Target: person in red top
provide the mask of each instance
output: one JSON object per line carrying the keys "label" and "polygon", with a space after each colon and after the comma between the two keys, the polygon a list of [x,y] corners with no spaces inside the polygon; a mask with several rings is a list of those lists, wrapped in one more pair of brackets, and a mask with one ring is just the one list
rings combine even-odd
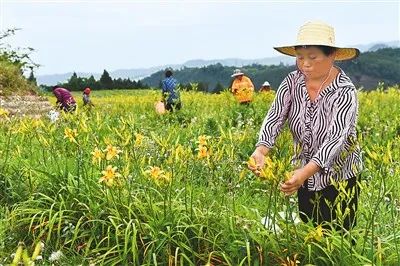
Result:
{"label": "person in red top", "polygon": [[53,93],[57,99],[56,103],[58,107],[62,110],[66,112],[72,112],[76,110],[76,102],[73,97],[70,91],[66,89],[59,86],[54,86],[52,92],[53,90]]}
{"label": "person in red top", "polygon": [[83,94],[83,100],[84,106],[89,106],[89,108],[94,107],[94,105],[91,100],[90,97],[91,89],[88,87],[84,89]]}

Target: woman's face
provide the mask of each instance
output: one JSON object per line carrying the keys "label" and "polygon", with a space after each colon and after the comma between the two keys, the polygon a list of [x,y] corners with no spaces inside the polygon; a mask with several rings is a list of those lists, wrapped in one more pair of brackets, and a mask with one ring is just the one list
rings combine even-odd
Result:
{"label": "woman's face", "polygon": [[335,52],[327,57],[319,48],[315,47],[309,47],[305,48],[296,48],[296,59],[298,68],[305,74],[307,78],[312,79],[318,79],[326,76],[329,71],[333,65],[335,56]]}

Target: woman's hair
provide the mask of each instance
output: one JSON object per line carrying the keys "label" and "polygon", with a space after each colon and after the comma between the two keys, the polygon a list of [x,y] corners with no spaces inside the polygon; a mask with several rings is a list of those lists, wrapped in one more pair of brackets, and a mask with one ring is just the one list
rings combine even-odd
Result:
{"label": "woman's hair", "polygon": [[167,70],[165,73],[165,75],[167,78],[172,76],[173,74],[171,70]]}
{"label": "woman's hair", "polygon": [[303,46],[295,46],[295,50],[300,49],[298,48],[303,48],[308,49],[306,48],[314,47],[322,51],[325,56],[329,56],[333,54],[335,52],[336,48],[334,47],[319,45],[305,45]]}
{"label": "woman's hair", "polygon": [[52,87],[52,90],[54,90],[60,87],[59,85],[56,85]]}

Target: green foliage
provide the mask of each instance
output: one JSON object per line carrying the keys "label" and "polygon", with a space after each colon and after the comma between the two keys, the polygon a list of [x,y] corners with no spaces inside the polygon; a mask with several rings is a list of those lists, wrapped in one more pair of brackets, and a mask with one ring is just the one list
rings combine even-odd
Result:
{"label": "green foliage", "polygon": [[[33,69],[39,66],[31,60],[30,55],[33,50],[32,48],[13,48],[5,42],[7,38],[13,36],[18,29],[9,29],[4,32],[0,32],[0,96],[30,94],[36,94],[37,89],[36,84],[36,80],[33,75]],[[28,69],[31,70],[30,76],[28,80],[23,76],[24,71]]]}
{"label": "green foliage", "polygon": [[364,88],[369,89],[376,87],[380,81],[389,86],[400,83],[400,48],[392,49],[394,48],[385,48],[372,52],[367,52],[360,55],[357,59],[339,64],[345,72],[349,74],[355,84],[359,86],[363,86]]}
{"label": "green foliage", "polygon": [[36,94],[36,86],[28,81],[21,73],[21,69],[15,64],[7,60],[0,60],[0,96],[18,95],[31,94]]}
{"label": "green foliage", "polygon": [[37,81],[35,76],[34,75],[33,71],[32,69],[28,78],[28,81],[35,86],[37,86]]}
{"label": "green foliage", "polygon": [[109,74],[106,70],[104,70],[102,76],[101,74],[100,80],[99,80],[102,87],[102,88],[106,89],[109,88],[113,88],[113,81]]}

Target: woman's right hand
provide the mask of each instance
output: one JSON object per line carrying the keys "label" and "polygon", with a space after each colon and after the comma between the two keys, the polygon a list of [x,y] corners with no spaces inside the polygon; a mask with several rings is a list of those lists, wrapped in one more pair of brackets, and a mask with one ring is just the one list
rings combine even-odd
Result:
{"label": "woman's right hand", "polygon": [[257,147],[251,156],[251,157],[254,161],[254,163],[250,163],[249,162],[248,167],[254,174],[259,175],[260,175],[261,168],[262,169],[263,169],[265,162],[265,157],[269,150],[265,147],[264,146],[261,146]]}

